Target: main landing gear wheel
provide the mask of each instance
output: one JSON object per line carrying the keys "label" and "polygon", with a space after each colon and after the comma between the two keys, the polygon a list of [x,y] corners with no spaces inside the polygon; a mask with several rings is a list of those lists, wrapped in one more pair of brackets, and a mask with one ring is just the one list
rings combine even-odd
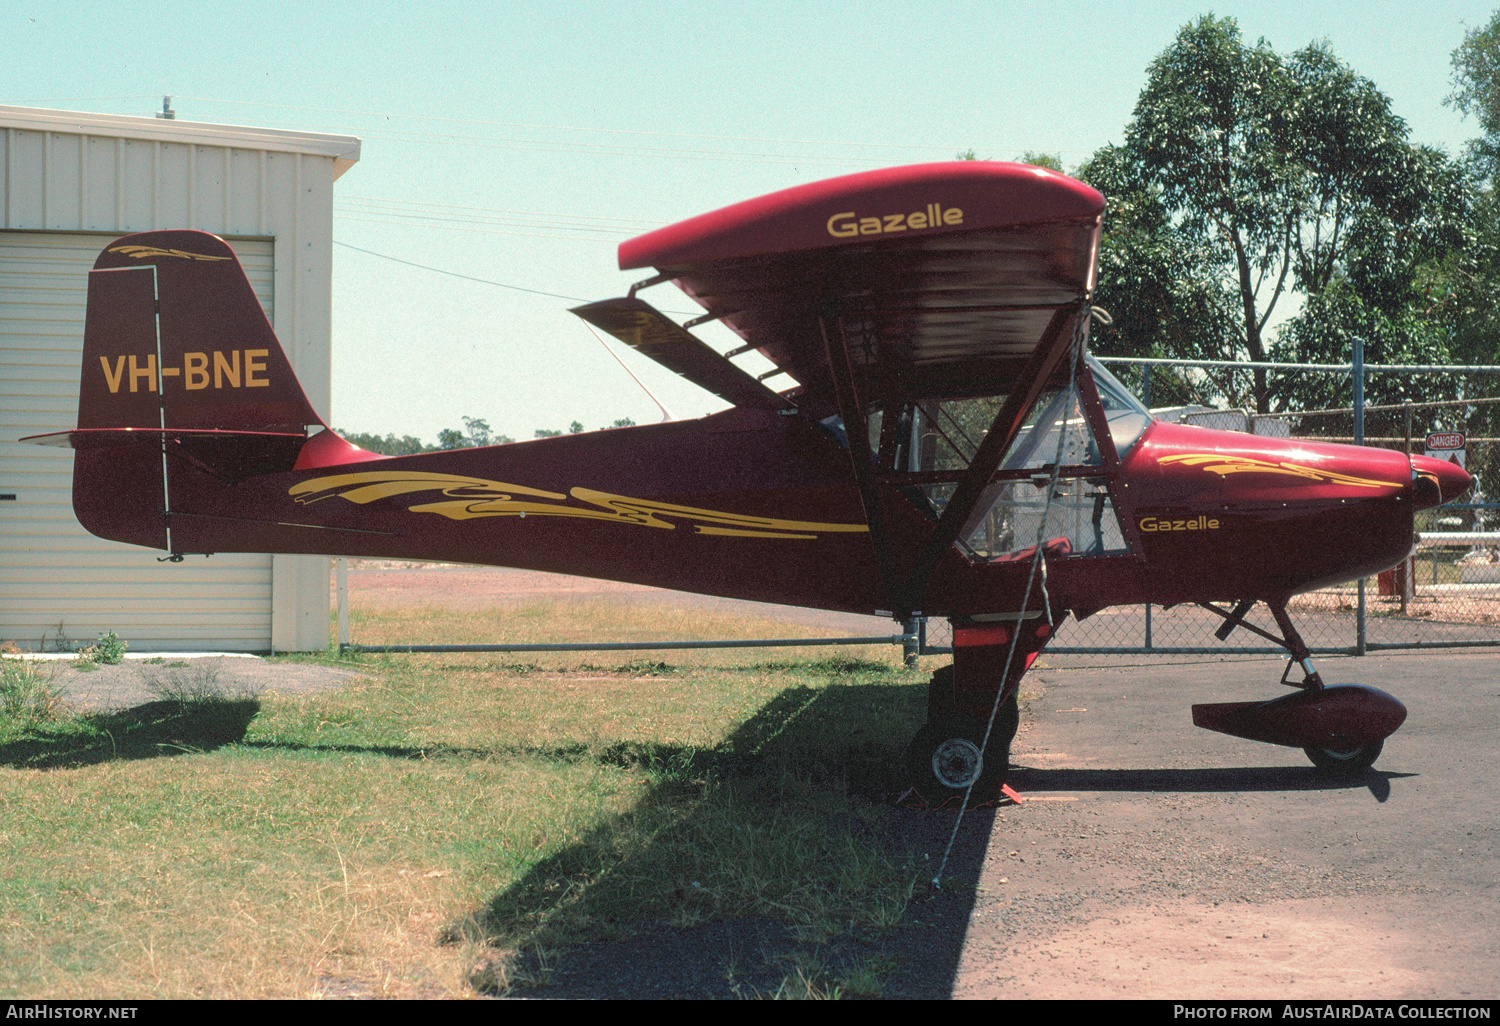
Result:
{"label": "main landing gear wheel", "polygon": [[1384,740],[1346,751],[1320,748],[1307,748],[1303,750],[1315,766],[1326,773],[1337,776],[1357,776],[1372,766],[1381,754]]}
{"label": "main landing gear wheel", "polygon": [[1010,746],[1018,724],[1017,700],[1013,697],[999,710],[986,752],[981,752],[986,722],[968,715],[949,713],[933,717],[915,734],[908,751],[908,766],[915,789],[930,806],[939,806],[955,797],[963,797],[972,782],[971,805],[997,799],[1007,778]]}

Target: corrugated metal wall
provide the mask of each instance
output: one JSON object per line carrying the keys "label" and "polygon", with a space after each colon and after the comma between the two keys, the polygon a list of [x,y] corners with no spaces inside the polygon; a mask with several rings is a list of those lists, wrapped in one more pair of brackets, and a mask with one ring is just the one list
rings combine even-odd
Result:
{"label": "corrugated metal wall", "polygon": [[[72,450],[14,442],[24,435],[75,427],[88,270],[113,235],[0,231],[0,494],[16,496],[0,505],[0,639],[28,649],[56,647],[61,635],[74,641],[93,641],[102,630],[114,630],[136,649],[261,650],[271,648],[272,556],[225,554],[173,564],[157,563],[157,552],[95,538],[80,527],[71,508]],[[271,240],[240,240],[232,242],[268,315],[272,312],[273,257]]]}
{"label": "corrugated metal wall", "polygon": [[101,630],[117,630],[135,649],[316,650],[328,644],[328,575],[326,559],[302,556],[219,556],[158,565],[153,552],[87,537],[70,512],[71,453],[13,444],[18,436],[74,426],[87,270],[109,237],[159,228],[197,228],[226,237],[240,254],[309,399],[326,419],[330,395],[332,183],[358,154],[357,140],[117,117],[0,108],[0,376],[0,495],[17,495],[0,503],[0,640],[35,649],[45,630],[50,644],[58,623],[74,640],[89,641]]}

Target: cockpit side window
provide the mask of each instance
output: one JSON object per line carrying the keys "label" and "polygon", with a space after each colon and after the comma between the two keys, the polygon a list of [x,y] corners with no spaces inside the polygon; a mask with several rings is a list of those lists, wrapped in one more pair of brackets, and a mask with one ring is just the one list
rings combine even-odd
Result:
{"label": "cockpit side window", "polygon": [[[1117,516],[1105,462],[1085,411],[1081,391],[1060,383],[1044,391],[1028,412],[1021,428],[956,541],[967,556],[976,562],[1003,559],[1034,545],[1039,529],[1045,542],[1067,539],[1067,550],[1076,555],[1115,553],[1130,549]],[[934,520],[942,514],[1008,396],[1000,394],[924,398],[871,415],[870,442],[880,474]],[[1148,412],[1106,371],[1091,362],[1114,445],[1128,451],[1150,421]],[[1057,491],[1049,507],[1045,493],[1055,464],[1061,467]]]}
{"label": "cockpit side window", "polygon": [[[1105,460],[1093,424],[1106,425],[1116,453],[1123,460],[1152,420],[1144,406],[1091,356],[1081,374],[1091,375],[1094,389],[1057,383],[1044,391],[1026,412],[1021,427],[958,536],[957,543],[970,560],[988,562],[1012,557],[1035,544],[1039,533],[1054,555],[1060,551],[1055,542],[1067,540],[1061,551],[1082,556],[1130,551],[1118,516],[1111,481],[1113,463]],[[895,487],[926,515],[935,520],[943,514],[1007,398],[1007,393],[922,397],[869,410],[868,439],[878,481]],[[849,443],[841,420],[835,416],[821,422],[846,448]],[[1046,492],[1055,466],[1058,471],[1057,489],[1049,505]],[[1084,407],[1096,391],[1103,411]]]}
{"label": "cockpit side window", "polygon": [[[958,536],[970,559],[988,561],[1003,560],[1042,541],[1053,554],[1096,555],[1128,551],[1100,454],[1077,390],[1061,389],[1037,402],[1032,420],[1016,440]],[[1058,473],[1056,491],[1048,502],[1054,467]]]}

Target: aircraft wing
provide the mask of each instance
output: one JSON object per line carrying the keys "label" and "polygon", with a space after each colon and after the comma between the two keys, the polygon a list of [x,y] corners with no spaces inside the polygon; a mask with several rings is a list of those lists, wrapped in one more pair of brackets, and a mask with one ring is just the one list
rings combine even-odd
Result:
{"label": "aircraft wing", "polygon": [[780,410],[792,404],[708,345],[643,301],[629,297],[602,301],[575,308],[570,311],[681,376],[736,406]]}
{"label": "aircraft wing", "polygon": [[627,241],[618,248],[621,269],[654,267],[804,387],[822,393],[832,388],[827,334],[841,334],[865,401],[880,401],[881,394],[970,390],[979,379],[1009,375],[1033,355],[1058,310],[1079,306],[1091,290],[1104,198],[1089,186],[1046,169],[1011,163],[964,161],[878,170],[799,186],[705,214]]}

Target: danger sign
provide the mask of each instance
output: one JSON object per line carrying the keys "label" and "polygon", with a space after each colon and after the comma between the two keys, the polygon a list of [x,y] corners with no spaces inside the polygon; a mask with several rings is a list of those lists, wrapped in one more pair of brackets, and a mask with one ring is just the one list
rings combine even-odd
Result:
{"label": "danger sign", "polygon": [[1466,435],[1462,432],[1433,432],[1426,437],[1425,456],[1453,463],[1466,470]]}

